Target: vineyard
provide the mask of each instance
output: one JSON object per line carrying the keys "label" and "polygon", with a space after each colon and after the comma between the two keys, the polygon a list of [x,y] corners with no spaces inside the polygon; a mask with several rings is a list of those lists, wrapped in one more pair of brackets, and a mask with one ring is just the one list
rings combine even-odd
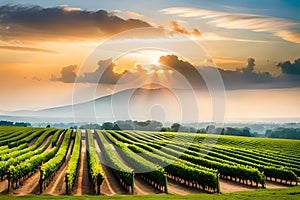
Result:
{"label": "vineyard", "polygon": [[253,190],[257,188],[280,188],[297,186],[300,179],[300,141],[226,136],[209,135],[188,133],[129,131],[115,131],[43,128],[0,127],[0,193],[18,196],[31,194],[72,195],[105,195],[109,196],[117,194],[139,195],[165,193],[176,194],[223,193]]}

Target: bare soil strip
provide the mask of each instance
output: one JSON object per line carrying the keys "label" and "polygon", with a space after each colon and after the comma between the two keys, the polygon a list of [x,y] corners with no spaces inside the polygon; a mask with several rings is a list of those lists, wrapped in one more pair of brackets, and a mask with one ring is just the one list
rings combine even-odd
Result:
{"label": "bare soil strip", "polygon": [[16,196],[22,196],[30,194],[38,194],[39,192],[39,184],[40,172],[38,171],[32,175],[29,179],[24,182],[24,185],[17,189],[12,192],[13,195]]}
{"label": "bare soil strip", "polygon": [[[53,135],[51,135],[47,137],[43,142],[37,149],[40,149],[47,145],[48,142],[52,139]],[[46,150],[44,151],[49,151],[51,148],[51,143]]]}
{"label": "bare soil strip", "polygon": [[242,184],[237,183],[226,180],[220,179],[220,187],[221,193],[228,193],[242,191],[249,191],[254,190],[257,188],[250,186],[249,186]]}
{"label": "bare soil strip", "polygon": [[0,193],[6,193],[8,184],[7,180],[4,180],[0,182]]}
{"label": "bare soil strip", "polygon": [[48,187],[44,192],[45,194],[58,195],[62,195],[66,194],[66,190],[65,179],[65,172],[67,168],[69,159],[70,159],[71,151],[72,147],[74,143],[74,140],[71,140],[69,148],[67,154],[66,161],[56,173],[56,174],[53,179],[53,180]]}
{"label": "bare soil strip", "polygon": [[196,194],[203,193],[203,191],[198,189],[189,187],[176,182],[176,181],[169,179],[168,180],[168,193],[171,194],[177,194],[181,195]]}
{"label": "bare soil strip", "polygon": [[74,187],[74,194],[77,195],[91,195],[95,194],[93,189],[93,185],[89,179],[88,164],[86,148],[86,140],[82,140],[81,143],[82,144],[81,151],[80,159],[79,163],[78,174]]}
{"label": "bare soil strip", "polygon": [[286,185],[282,185],[284,184],[277,183],[270,181],[266,181],[266,188],[268,189],[272,189],[287,188],[292,186]]}

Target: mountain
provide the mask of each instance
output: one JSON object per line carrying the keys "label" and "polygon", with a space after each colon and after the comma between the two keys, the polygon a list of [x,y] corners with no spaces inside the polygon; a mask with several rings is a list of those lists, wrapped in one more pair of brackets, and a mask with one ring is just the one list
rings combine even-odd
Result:
{"label": "mountain", "polygon": [[142,120],[153,119],[161,121],[180,121],[181,119],[188,118],[193,121],[197,120],[198,116],[192,113],[195,111],[196,102],[198,99],[191,91],[183,90],[171,90],[164,88],[154,88],[152,89],[142,88],[130,89],[118,92],[114,94],[102,97],[82,103],[34,111],[16,111],[8,113],[7,115],[22,118],[29,118],[44,119],[51,122],[68,121],[83,122],[96,122],[113,121],[130,119],[137,120]]}

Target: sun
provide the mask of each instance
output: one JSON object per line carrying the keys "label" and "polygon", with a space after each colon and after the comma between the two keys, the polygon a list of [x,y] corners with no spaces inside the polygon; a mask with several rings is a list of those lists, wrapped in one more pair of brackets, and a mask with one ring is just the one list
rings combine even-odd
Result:
{"label": "sun", "polygon": [[160,66],[159,60],[156,58],[152,60],[151,64],[156,66]]}

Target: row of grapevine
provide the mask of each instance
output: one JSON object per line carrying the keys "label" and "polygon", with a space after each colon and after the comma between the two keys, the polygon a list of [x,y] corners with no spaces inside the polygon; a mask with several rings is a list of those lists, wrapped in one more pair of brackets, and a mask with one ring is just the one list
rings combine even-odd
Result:
{"label": "row of grapevine", "polygon": [[[297,182],[297,174],[294,172],[299,173],[299,169],[293,168],[285,168],[284,165],[273,165],[269,163],[263,162],[264,161],[251,160],[252,162],[248,161],[247,157],[244,157],[245,160],[236,158],[237,156],[231,153],[224,151],[221,153],[214,152],[214,149],[208,150],[205,149],[205,147],[199,147],[191,146],[188,148],[194,150],[192,151],[186,151],[186,153],[193,154],[194,151],[194,155],[199,156],[199,151],[207,155],[205,158],[209,157],[214,160],[218,160],[220,161],[225,160],[230,162],[229,164],[237,165],[239,164],[255,168],[262,172],[263,172],[266,177],[278,179],[283,180],[289,181],[290,183],[295,182]],[[173,145],[168,145],[174,148],[179,148],[178,146],[174,147]]]}
{"label": "row of grapevine", "polygon": [[[257,170],[258,169],[238,165],[234,165],[227,163],[223,163],[227,160],[217,160],[219,161],[212,160],[216,158],[213,158],[210,160],[203,156],[201,157],[198,151],[196,155],[191,155],[189,151],[185,151],[185,149],[181,149],[177,151],[173,149],[170,148],[172,147],[176,147],[169,144],[168,143],[168,147],[165,147],[160,150],[162,151],[169,154],[180,157],[180,158],[191,162],[197,164],[208,167],[208,168],[217,169],[220,174],[223,178],[232,180],[233,177],[237,182],[237,178],[244,183],[246,180],[246,184],[248,184],[248,180],[252,182],[252,181],[257,184],[255,185],[261,184],[263,188],[264,186],[265,188],[265,178],[263,174]],[[178,147],[175,148],[179,149]]]}
{"label": "row of grapevine", "polygon": [[57,146],[57,144],[58,140],[62,133],[63,133],[64,129],[60,130],[57,130],[54,134],[51,140],[51,146],[53,147]]}
{"label": "row of grapevine", "polygon": [[[23,128],[19,127],[6,127],[10,129],[11,130],[3,133],[5,134],[1,134],[0,137],[0,141],[6,140],[12,138],[13,138],[20,135],[21,134],[22,134],[26,132],[33,132],[40,129],[41,128],[27,128],[21,127]],[[2,127],[0,127],[0,130],[4,128]]]}
{"label": "row of grapevine", "polygon": [[[40,190],[41,194],[43,189],[42,185],[44,185],[44,187],[47,187],[47,181],[50,176],[54,175],[54,174],[64,163],[66,159],[67,153],[69,148],[72,130],[73,129],[68,129],[65,134],[64,137],[63,141],[56,154],[54,158],[50,159],[49,161],[42,165],[42,166],[40,169],[40,180],[39,182],[41,187],[40,188],[41,192]],[[44,184],[45,182],[46,184],[46,185]]]}
{"label": "row of grapevine", "polygon": [[[7,160],[11,158],[14,158],[20,155],[24,154],[28,152],[30,152],[36,149],[43,143],[46,138],[53,134],[56,130],[57,129],[51,129],[44,132],[43,133],[35,142],[32,146],[30,146],[29,148],[27,143],[20,145],[21,146],[26,145],[27,147],[27,148],[22,149],[15,151],[10,152],[0,156],[0,160],[3,161]],[[40,135],[40,133],[37,134]]]}
{"label": "row of grapevine", "polygon": [[[279,162],[282,165],[275,165],[271,163],[261,161],[257,158],[256,160],[250,159],[247,157],[243,157],[233,153],[227,153],[225,147],[220,149],[206,147],[204,146],[192,145],[188,148],[191,150],[194,150],[194,152],[188,150],[186,152],[184,148],[179,148],[178,146],[186,147],[184,146],[186,145],[170,142],[174,145],[169,144],[167,146],[179,151],[184,151],[188,154],[196,156],[205,156],[205,158],[214,161],[220,162],[224,162],[230,165],[234,165],[239,166],[240,164],[258,169],[259,170],[264,173],[264,175],[270,179],[273,178],[277,181],[277,179],[283,180],[287,183],[291,184],[295,181],[297,185],[297,174],[300,172],[296,165],[289,165],[295,168],[285,168],[283,167],[285,163]],[[227,175],[221,176],[227,178]],[[237,156],[241,159],[236,159]],[[231,179],[233,178],[235,177],[231,177]]]}
{"label": "row of grapevine", "polygon": [[1,139],[15,133],[16,132],[21,131],[19,130],[24,131],[24,128],[22,127],[0,127],[0,140],[3,140]]}
{"label": "row of grapevine", "polygon": [[[161,157],[166,158],[170,160],[176,160],[188,166],[196,168],[207,171],[216,172],[218,171],[211,169],[198,165],[195,164],[171,155],[169,154],[167,154],[159,150],[161,147],[161,146],[155,143],[151,142],[152,143],[147,143],[148,139],[140,139],[137,137],[133,136],[133,134],[129,135],[130,134],[123,134],[125,133],[120,131],[116,132],[124,136],[126,138],[135,141],[134,145],[135,145],[142,148],[146,150],[154,153],[160,156]],[[128,146],[129,148],[133,148],[130,143]],[[153,163],[159,163],[159,161],[158,160]],[[163,166],[166,163],[162,163]],[[112,133],[111,130],[110,133]],[[120,138],[119,136],[118,138]]]}
{"label": "row of grapevine", "polygon": [[89,171],[89,175],[92,182],[98,195],[100,194],[100,186],[102,183],[104,179],[104,172],[102,168],[101,163],[97,154],[97,153],[94,141],[93,134],[91,130],[87,130],[88,144],[87,142],[88,151],[87,156],[88,154]]}
{"label": "row of grapevine", "polygon": [[18,151],[23,149],[28,148],[28,144],[24,144],[20,145],[16,147],[12,148],[8,148],[0,151],[0,160],[2,160],[1,157],[2,155],[6,155],[13,152]]}
{"label": "row of grapevine", "polygon": [[[187,149],[181,148],[180,148],[175,145],[168,144],[168,146],[157,146],[157,142],[154,146],[153,144],[153,140],[149,145],[160,150],[161,151],[174,156],[190,162],[210,168],[215,169],[217,169],[221,175],[225,178],[229,178],[234,177],[236,181],[238,177],[240,181],[243,180],[249,180],[255,182],[256,184],[260,183],[264,188],[265,184],[265,180],[264,175],[257,170],[258,169],[244,167],[242,166],[237,166],[226,164],[222,162],[212,161],[207,159],[203,157],[199,157],[199,151],[197,156],[193,155],[189,155],[186,150]],[[177,150],[171,149],[171,147],[173,148],[177,148]]]}
{"label": "row of grapevine", "polygon": [[[29,177],[38,170],[39,166],[43,163],[54,157],[58,150],[57,146],[49,151],[46,151],[42,153],[39,153],[39,152],[35,155],[24,161],[15,166],[10,167],[9,172],[10,180],[13,181],[11,182],[16,184],[15,188],[16,186],[17,188],[17,183],[21,180],[23,181]],[[10,186],[10,181],[8,181],[8,183]],[[8,186],[8,189],[9,191],[9,187]]]}
{"label": "row of grapevine", "polygon": [[134,192],[134,173],[132,169],[130,168],[120,160],[116,154],[116,153],[112,148],[110,144],[101,132],[97,131],[97,137],[98,143],[101,149],[102,155],[104,156],[105,162],[104,164],[111,170],[118,179],[118,180],[121,184],[127,191],[131,191],[132,195]]}
{"label": "row of grapevine", "polygon": [[[0,160],[0,175],[1,177],[5,177],[7,173],[9,168],[12,166],[18,165],[20,163],[26,160],[31,158],[31,157],[39,154],[43,152],[48,147],[50,143],[48,142],[44,147],[37,150],[32,149],[27,151],[28,150],[24,151],[25,149],[13,152],[9,154],[5,155],[4,154],[1,162]],[[50,129],[49,131],[47,131],[37,140],[35,145],[37,146],[41,144],[45,139],[45,138],[49,136],[52,132]]]}
{"label": "row of grapevine", "polygon": [[106,132],[104,132],[104,133],[108,139],[116,145],[117,149],[117,151],[122,158],[129,164],[130,164],[134,171],[139,171],[142,178],[148,182],[153,186],[160,190],[167,192],[167,178],[165,172],[164,174],[164,169],[146,160],[140,156],[134,153],[124,144],[116,140],[110,133]]}
{"label": "row of grapevine", "polygon": [[279,155],[275,153],[267,152],[259,153],[255,151],[241,148],[228,147],[220,146],[215,146],[216,149],[226,149],[226,151],[234,153],[239,155],[244,156],[251,158],[267,161],[269,160],[274,161],[280,161],[285,163],[283,164],[292,164],[297,165],[300,161],[300,159],[294,159],[290,157],[286,156]]}
{"label": "row of grapevine", "polygon": [[28,136],[35,132],[36,131],[41,131],[38,129],[29,129],[29,130],[17,132],[16,135],[11,136],[11,135],[7,138],[0,141],[0,146],[7,145],[12,142],[13,142],[23,139],[23,138]]}
{"label": "row of grapevine", "polygon": [[66,172],[66,188],[67,194],[69,194],[73,187],[77,176],[77,172],[79,164],[79,162],[81,151],[81,136],[80,131],[79,129],[76,133],[74,145],[72,151],[72,152],[68,165]]}
{"label": "row of grapevine", "polygon": [[157,163],[163,167],[167,173],[168,177],[180,183],[186,184],[191,187],[195,187],[203,190],[207,190],[209,192],[220,192],[219,179],[217,173],[217,171],[205,168],[192,165],[188,162],[183,162],[179,159],[169,159],[165,157],[161,154],[156,154],[152,152],[158,152],[153,149],[152,148],[144,144],[140,146],[144,147],[142,148],[132,144],[127,146],[135,153],[140,153],[144,158],[154,163]]}
{"label": "row of grapevine", "polygon": [[[9,143],[8,146],[10,148],[18,146],[21,144],[28,143],[35,139],[36,138],[42,135],[43,133],[44,131],[45,133],[45,129],[40,130],[36,131],[31,134],[27,136],[22,138],[19,140],[12,142]],[[53,129],[51,130],[55,130],[57,129]]]}

